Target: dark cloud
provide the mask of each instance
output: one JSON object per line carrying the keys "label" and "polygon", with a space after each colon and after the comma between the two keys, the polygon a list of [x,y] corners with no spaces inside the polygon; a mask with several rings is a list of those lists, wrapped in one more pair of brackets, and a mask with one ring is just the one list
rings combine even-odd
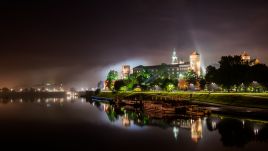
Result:
{"label": "dark cloud", "polygon": [[267,38],[268,28],[268,7],[267,2],[263,0],[250,1],[228,0],[224,1],[206,0],[181,0],[167,0],[163,1],[151,0],[120,1],[114,0],[105,0],[84,2],[72,1],[37,1],[33,2],[21,1],[8,1],[0,3],[0,38],[1,42],[0,47],[0,86],[29,85],[46,81],[64,82],[69,85],[82,85],[93,86],[98,81],[103,68],[133,58],[146,59],[150,65],[170,61],[171,48],[177,48],[178,56],[186,59],[193,49],[200,51],[206,65],[214,63],[223,55],[238,54],[245,50],[254,56],[260,58],[265,64],[268,57],[266,53],[268,42]]}

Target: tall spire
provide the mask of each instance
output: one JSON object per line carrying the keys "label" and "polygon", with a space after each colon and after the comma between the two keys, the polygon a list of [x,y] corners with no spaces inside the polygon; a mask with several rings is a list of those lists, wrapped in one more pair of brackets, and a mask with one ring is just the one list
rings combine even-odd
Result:
{"label": "tall spire", "polygon": [[178,58],[177,57],[175,48],[173,48],[172,61],[171,65],[172,64],[178,64]]}

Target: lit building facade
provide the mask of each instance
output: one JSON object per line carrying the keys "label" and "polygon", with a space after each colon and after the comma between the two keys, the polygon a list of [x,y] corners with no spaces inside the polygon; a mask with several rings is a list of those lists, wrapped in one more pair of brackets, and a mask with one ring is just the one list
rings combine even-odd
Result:
{"label": "lit building facade", "polygon": [[164,72],[167,72],[169,76],[170,77],[174,77],[178,78],[182,77],[183,73],[187,72],[188,70],[189,72],[190,67],[188,62],[187,62],[183,64],[165,64],[150,66],[145,66],[141,65],[134,68],[133,69],[133,73],[138,73],[145,69],[154,74],[157,74],[160,70],[164,70]]}
{"label": "lit building facade", "polygon": [[133,73],[138,73],[145,69],[149,71],[154,74],[156,74],[161,70],[163,70],[168,73],[169,77],[174,77],[179,79],[182,78],[183,74],[186,72],[187,72],[192,69],[195,72],[200,76],[201,72],[200,61],[200,56],[196,51],[191,54],[190,57],[190,62],[178,61],[178,56],[177,58],[176,53],[174,49],[173,51],[171,59],[172,58],[171,64],[165,64],[150,66],[145,66],[141,65],[133,68]]}
{"label": "lit building facade", "polygon": [[254,59],[251,59],[251,56],[245,51],[241,54],[241,58],[243,62],[248,63],[250,64],[248,65],[254,66],[252,65],[260,64],[261,63],[259,59],[258,58]]}
{"label": "lit building facade", "polygon": [[250,62],[251,58],[251,56],[245,51],[244,51],[241,56],[241,59],[245,62]]}

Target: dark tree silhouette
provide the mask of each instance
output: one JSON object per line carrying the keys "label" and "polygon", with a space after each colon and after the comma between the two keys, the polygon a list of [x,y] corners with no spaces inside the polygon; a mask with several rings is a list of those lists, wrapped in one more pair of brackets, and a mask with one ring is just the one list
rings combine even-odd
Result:
{"label": "dark tree silhouette", "polygon": [[212,66],[208,66],[207,69],[207,73],[205,77],[206,81],[209,83],[215,82],[216,83],[229,91],[234,87],[237,92],[238,88],[243,88],[245,92],[246,91],[248,86],[250,86],[253,82],[257,82],[261,84],[263,86],[267,88],[268,86],[268,68],[266,65],[262,64],[257,64],[252,66],[249,62],[244,62],[241,58],[241,56],[223,56],[219,62],[220,66],[219,70]]}
{"label": "dark tree silhouette", "polygon": [[119,91],[121,87],[125,86],[125,84],[124,80],[119,80],[115,81],[114,85],[114,89],[117,91]]}

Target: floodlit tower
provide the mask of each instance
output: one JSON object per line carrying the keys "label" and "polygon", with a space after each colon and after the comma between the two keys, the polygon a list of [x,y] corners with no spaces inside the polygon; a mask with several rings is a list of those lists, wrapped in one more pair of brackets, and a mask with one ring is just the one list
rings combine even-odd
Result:
{"label": "floodlit tower", "polygon": [[254,62],[255,66],[256,64],[260,64],[261,63],[259,59],[257,57]]}
{"label": "floodlit tower", "polygon": [[244,62],[250,62],[251,58],[251,56],[245,51],[244,51],[241,56],[241,57]]}
{"label": "floodlit tower", "polygon": [[172,59],[172,63],[170,64],[178,64],[178,59],[176,54],[175,47],[173,50]]}
{"label": "floodlit tower", "polygon": [[127,78],[130,74],[131,69],[130,71],[130,65],[123,65],[122,67],[121,78],[123,79]]}
{"label": "floodlit tower", "polygon": [[200,54],[195,51],[190,55],[190,69],[192,69],[199,77],[201,73],[201,71],[200,58]]}

